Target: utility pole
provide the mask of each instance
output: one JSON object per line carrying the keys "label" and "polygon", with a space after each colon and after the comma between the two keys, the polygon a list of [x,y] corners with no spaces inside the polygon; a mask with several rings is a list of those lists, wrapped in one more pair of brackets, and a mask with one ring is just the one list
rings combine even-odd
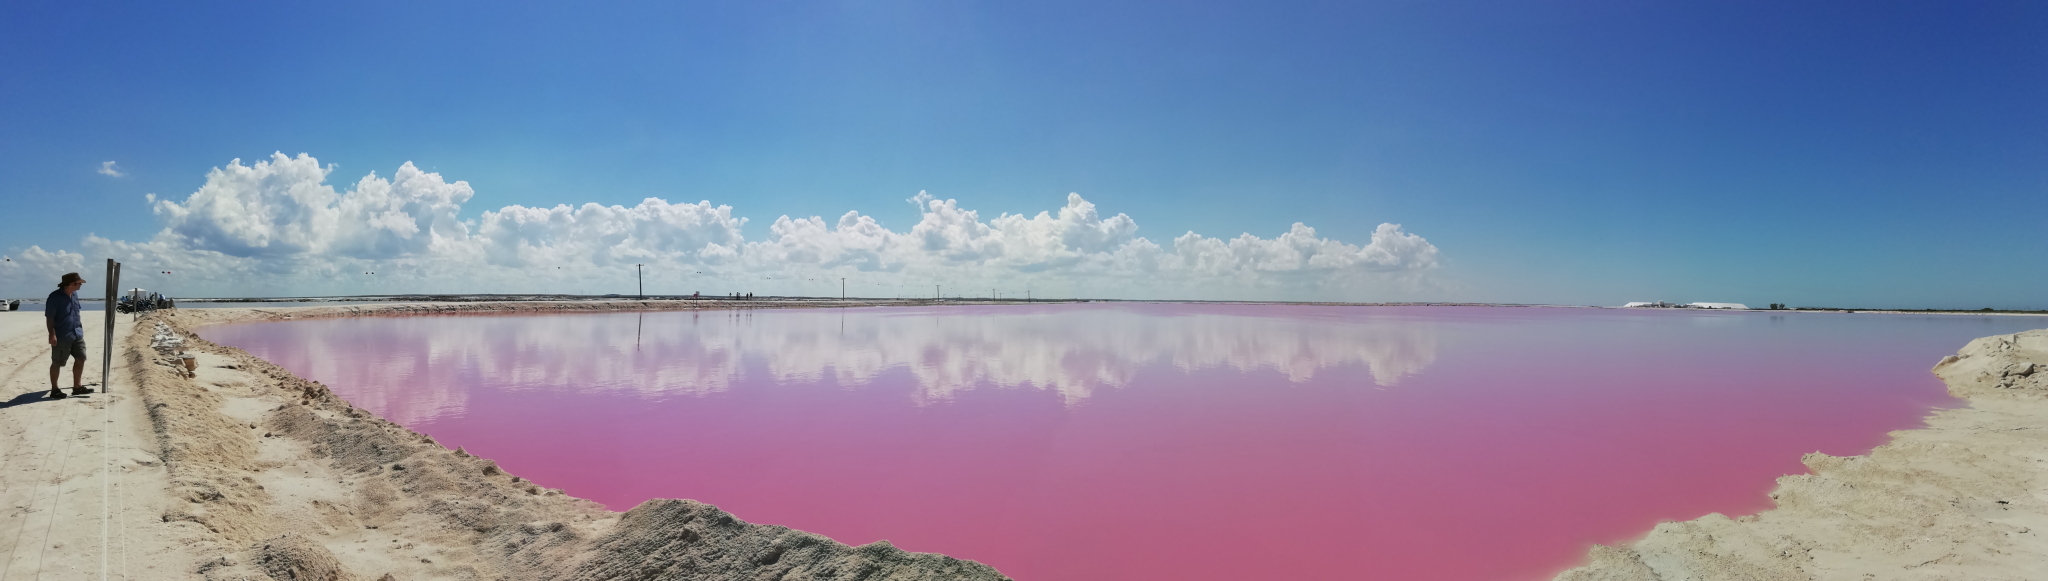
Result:
{"label": "utility pole", "polygon": [[846,287],[846,278],[841,277],[842,285],[842,300],[845,300],[847,296]]}
{"label": "utility pole", "polygon": [[940,285],[935,285],[935,300],[939,300],[941,298],[940,289]]}
{"label": "utility pole", "polygon": [[642,270],[643,264],[636,264],[636,276],[638,283],[639,298],[643,300],[645,299],[644,290],[644,271]]}

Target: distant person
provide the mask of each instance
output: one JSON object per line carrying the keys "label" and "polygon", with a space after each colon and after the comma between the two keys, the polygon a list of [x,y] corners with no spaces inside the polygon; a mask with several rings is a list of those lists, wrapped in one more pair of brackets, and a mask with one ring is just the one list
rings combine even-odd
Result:
{"label": "distant person", "polygon": [[52,348],[52,364],[50,370],[50,391],[47,397],[51,399],[62,399],[68,396],[58,388],[60,372],[68,358],[76,358],[72,371],[74,385],[71,395],[84,395],[93,391],[83,386],[82,379],[87,357],[81,317],[81,307],[75,295],[86,281],[76,272],[64,274],[57,289],[46,298],[45,309],[46,327]]}

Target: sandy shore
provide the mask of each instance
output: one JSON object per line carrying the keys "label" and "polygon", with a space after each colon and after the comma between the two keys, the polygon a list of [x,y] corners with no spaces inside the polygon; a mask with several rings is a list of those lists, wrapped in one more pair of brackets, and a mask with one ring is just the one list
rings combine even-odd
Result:
{"label": "sandy shore", "polygon": [[[833,305],[678,301],[438,303],[243,309],[189,309],[122,324],[112,395],[43,402],[46,361],[39,313],[0,313],[0,384],[13,399],[0,404],[0,551],[7,551],[3,578],[98,578],[103,558],[112,579],[1004,579],[997,571],[971,561],[900,551],[882,542],[856,548],[788,528],[747,524],[709,505],[683,500],[653,500],[622,514],[543,488],[349,405],[323,387],[240,351],[209,344],[186,331],[206,324],[345,316],[807,307]],[[1976,340],[1934,370],[1969,407],[1936,413],[1924,429],[1895,432],[1891,443],[1861,457],[1807,456],[1815,474],[1784,477],[1774,495],[1779,507],[1758,515],[1665,523],[1628,547],[1594,547],[1588,565],[1559,575],[1557,579],[2048,579],[2048,477],[2048,330]],[[167,354],[181,349],[198,355],[198,377],[185,378]],[[175,337],[182,345],[152,347],[152,338]],[[916,302],[856,301],[858,306]]]}
{"label": "sandy shore", "polygon": [[[41,312],[0,312],[0,474],[0,579],[101,579],[102,568],[123,579],[174,579],[187,576],[196,549],[180,538],[160,534],[162,508],[171,504],[169,475],[133,382],[120,380],[134,371],[122,358],[116,358],[114,392],[47,401],[49,348]],[[92,344],[85,382],[100,382],[100,344]],[[96,332],[104,322],[100,312],[83,314],[85,328]],[[120,337],[129,334],[130,317],[120,317],[116,329]],[[60,382],[68,390],[72,383],[67,365]]]}
{"label": "sandy shore", "polygon": [[[414,304],[273,309],[192,309],[143,317],[121,327],[113,396],[43,401],[47,352],[39,313],[13,313],[0,320],[10,402],[0,410],[6,513],[0,513],[0,550],[9,547],[4,578],[100,579],[102,557],[108,558],[107,578],[333,580],[356,579],[689,579],[1006,580],[990,567],[941,555],[904,552],[883,541],[854,548],[811,533],[743,522],[714,507],[688,500],[652,500],[622,514],[533,484],[477,458],[355,408],[321,386],[238,350],[209,344],[185,330],[212,323],[341,316],[718,308],[735,306],[705,301],[560,303]],[[197,377],[186,378],[172,353],[182,350],[197,355]],[[112,483],[103,502],[102,480]]]}
{"label": "sandy shore", "polygon": [[1587,565],[1561,574],[1559,581],[1654,580],[2048,580],[2048,329],[1977,339],[1932,368],[1953,394],[1970,405],[1932,414],[1925,428],[1891,433],[1892,441],[1863,456],[1837,457],[1814,453],[1803,458],[1812,474],[1783,476],[1771,496],[1777,507],[1755,515],[1732,518],[1716,514],[1685,522],[1666,522],[1626,547],[1594,546]]}

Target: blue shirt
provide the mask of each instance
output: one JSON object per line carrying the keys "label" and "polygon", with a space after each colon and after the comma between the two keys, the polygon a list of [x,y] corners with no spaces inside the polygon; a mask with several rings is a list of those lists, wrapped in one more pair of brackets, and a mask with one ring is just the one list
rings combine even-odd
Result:
{"label": "blue shirt", "polygon": [[45,317],[54,320],[54,330],[59,341],[83,339],[83,333],[80,304],[73,296],[62,289],[58,289],[50,294],[45,303]]}

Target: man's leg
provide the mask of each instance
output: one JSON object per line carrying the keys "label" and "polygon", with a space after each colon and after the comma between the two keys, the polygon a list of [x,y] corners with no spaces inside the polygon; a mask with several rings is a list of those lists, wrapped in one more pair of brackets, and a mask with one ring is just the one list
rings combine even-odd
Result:
{"label": "man's leg", "polygon": [[62,363],[52,365],[50,369],[50,389],[52,394],[59,393],[59,379],[62,368]]}
{"label": "man's leg", "polygon": [[72,353],[76,361],[73,368],[73,384],[72,395],[81,395],[94,392],[84,387],[82,380],[87,361],[86,351],[83,337],[76,342]]}
{"label": "man's leg", "polygon": [[50,391],[46,397],[53,399],[59,399],[67,397],[58,387],[60,374],[69,352],[67,345],[60,341],[57,345],[53,345],[52,362],[50,370]]}

